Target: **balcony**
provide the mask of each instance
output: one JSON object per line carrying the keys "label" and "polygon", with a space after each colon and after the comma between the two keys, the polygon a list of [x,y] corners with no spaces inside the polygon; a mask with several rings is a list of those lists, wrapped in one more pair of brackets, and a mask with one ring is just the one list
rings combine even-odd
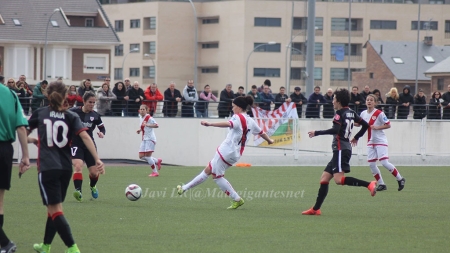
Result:
{"label": "balcony", "polygon": [[[305,29],[301,30],[293,30],[292,33],[293,34],[296,36],[306,36],[307,34],[307,30]],[[315,30],[315,36],[323,36],[323,30],[317,30],[319,29]]]}
{"label": "balcony", "polygon": [[[294,54],[291,56],[291,60],[294,61],[306,61],[306,55],[300,54]],[[315,56],[314,60],[317,61],[322,61],[322,55],[315,55]]]}
{"label": "balcony", "polygon": [[[361,54],[359,55],[350,55],[350,62],[362,62],[362,56]],[[331,55],[330,58],[331,61],[334,62],[348,62],[349,58],[348,59],[348,55],[345,55],[343,60],[341,61],[336,60],[336,56],[335,55]]]}
{"label": "balcony", "polygon": [[[338,37],[348,37],[349,30],[332,30],[331,32],[331,36]],[[352,30],[351,33],[351,37],[363,37],[363,30]]]}

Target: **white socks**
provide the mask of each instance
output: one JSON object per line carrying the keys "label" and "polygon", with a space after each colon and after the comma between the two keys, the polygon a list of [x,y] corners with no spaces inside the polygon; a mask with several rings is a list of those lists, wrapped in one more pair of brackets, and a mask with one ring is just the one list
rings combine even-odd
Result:
{"label": "white socks", "polygon": [[241,198],[231,185],[225,178],[221,177],[219,178],[214,179],[214,180],[219,187],[223,192],[229,196],[235,201],[240,201]]}
{"label": "white socks", "polygon": [[182,186],[182,189],[185,191],[198,185],[204,182],[208,177],[208,176],[203,170],[200,174],[195,177],[195,178],[185,185]]}
{"label": "white socks", "polygon": [[155,158],[151,157],[143,157],[143,159],[145,159],[151,167],[153,172],[158,173],[157,169],[155,165]]}
{"label": "white socks", "polygon": [[377,180],[378,184],[383,185],[385,184],[382,178],[381,173],[378,167],[377,166],[376,162],[369,162],[369,165],[373,175],[376,180]]}
{"label": "white socks", "polygon": [[388,159],[385,159],[380,161],[383,166],[391,172],[391,174],[392,174],[396,177],[397,181],[400,181],[402,178],[400,174],[393,164],[389,163]]}

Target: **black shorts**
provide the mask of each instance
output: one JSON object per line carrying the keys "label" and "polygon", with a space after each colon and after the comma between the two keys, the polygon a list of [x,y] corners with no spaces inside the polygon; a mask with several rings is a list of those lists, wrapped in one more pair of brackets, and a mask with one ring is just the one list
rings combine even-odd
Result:
{"label": "black shorts", "polygon": [[12,145],[11,142],[0,142],[0,189],[10,190],[11,184],[12,166],[14,150]]}
{"label": "black shorts", "polygon": [[86,164],[88,168],[97,164],[94,158],[86,146],[82,145],[72,144],[71,149],[72,159],[79,159],[83,160]]}
{"label": "black shorts", "polygon": [[324,171],[325,171],[331,174],[342,172],[347,173],[351,172],[350,171],[350,164],[349,164],[352,153],[352,151],[350,150],[334,150],[333,152],[333,156],[331,160],[327,165]]}
{"label": "black shorts", "polygon": [[71,179],[72,174],[72,170],[50,170],[48,171],[43,171],[38,173],[38,181],[41,195],[44,205],[51,205],[60,203],[64,202],[65,198]]}

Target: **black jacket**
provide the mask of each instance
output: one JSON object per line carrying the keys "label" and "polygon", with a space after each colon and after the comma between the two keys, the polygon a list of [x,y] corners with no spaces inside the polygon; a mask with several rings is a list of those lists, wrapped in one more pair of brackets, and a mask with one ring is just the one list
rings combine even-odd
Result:
{"label": "black jacket", "polygon": [[384,108],[385,113],[388,118],[389,119],[393,119],[395,118],[395,114],[397,110],[397,107],[399,103],[399,102],[398,98],[397,100],[391,97],[387,97],[386,100],[386,105]]}
{"label": "black jacket", "polygon": [[[398,113],[397,118],[402,119],[406,119],[409,114],[410,108],[410,106],[414,104],[414,98],[410,93],[410,86],[408,85],[406,85],[403,90],[403,91],[399,96],[399,100]],[[409,103],[409,106],[407,106],[401,105],[404,103]],[[406,93],[404,92],[407,91]]]}
{"label": "black jacket", "polygon": [[289,98],[287,94],[280,95],[282,94],[278,93],[275,97],[275,103],[274,101],[275,105],[274,110],[278,109],[286,100],[287,99]]}
{"label": "black jacket", "polygon": [[442,119],[450,119],[450,92],[446,92],[442,95],[442,99],[445,101],[440,104],[443,106],[443,115]]}
{"label": "black jacket", "polygon": [[429,104],[428,119],[442,119],[441,110],[442,107],[438,106],[441,104],[440,99],[441,98],[431,98]]}
{"label": "black jacket", "polygon": [[232,101],[234,98],[234,93],[231,89],[228,93],[226,89],[223,89],[220,94],[220,103],[218,104],[218,108],[219,114],[223,114],[224,115],[231,112],[232,106]]}
{"label": "black jacket", "polygon": [[[290,95],[291,101],[295,103],[296,105],[298,117],[301,118],[302,112],[302,105],[308,104],[307,103],[307,98],[301,93],[298,94],[298,96],[295,92]],[[297,104],[301,101],[302,101],[302,103],[301,105]]]}
{"label": "black jacket", "polygon": [[323,118],[333,118],[335,114],[335,111],[332,103],[333,101],[333,96],[328,96],[330,95],[326,94],[324,96],[325,101],[326,99],[326,104],[323,105]]}
{"label": "black jacket", "polygon": [[426,101],[426,97],[424,96],[421,97],[417,95],[414,98],[414,108],[413,106],[414,113],[413,118],[416,119],[420,119],[424,118],[427,114]]}
{"label": "black jacket", "polygon": [[[143,99],[145,99],[144,91],[140,88],[136,90],[137,89],[133,88],[127,91],[127,95],[129,96],[128,105],[128,111],[136,112],[138,111],[140,106],[142,103]],[[137,103],[136,100],[136,99],[139,99]],[[142,96],[142,100],[141,98]]]}
{"label": "black jacket", "polygon": [[178,110],[178,103],[176,100],[176,98],[183,98],[180,91],[176,89],[174,89],[174,93],[172,97],[172,91],[171,93],[170,88],[167,88],[164,92],[164,100],[163,113],[175,116],[177,114]]}

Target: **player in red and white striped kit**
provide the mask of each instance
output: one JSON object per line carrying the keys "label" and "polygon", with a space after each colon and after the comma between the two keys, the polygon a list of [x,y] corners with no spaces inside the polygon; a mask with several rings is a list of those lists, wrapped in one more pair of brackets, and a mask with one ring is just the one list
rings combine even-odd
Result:
{"label": "player in red and white striped kit", "polygon": [[379,169],[376,163],[378,159],[384,167],[391,172],[393,176],[395,176],[398,182],[398,191],[400,191],[404,188],[405,182],[405,178],[403,178],[393,164],[389,163],[388,150],[388,142],[384,130],[391,127],[389,119],[386,116],[382,111],[375,108],[377,104],[378,99],[374,94],[369,94],[366,99],[367,110],[363,111],[360,116],[369,124],[368,134],[367,157],[372,173],[378,182],[377,192],[378,191],[388,190],[383,180]]}
{"label": "player in red and white striped kit", "polygon": [[148,114],[149,108],[145,105],[141,105],[139,110],[140,118],[140,129],[136,131],[139,135],[142,131],[142,140],[139,151],[139,159],[146,160],[152,169],[152,173],[148,177],[158,177],[159,175],[158,171],[161,167],[162,159],[152,157],[152,153],[154,152],[156,143],[156,137],[154,132],[154,128],[158,128],[158,124],[150,114]]}

